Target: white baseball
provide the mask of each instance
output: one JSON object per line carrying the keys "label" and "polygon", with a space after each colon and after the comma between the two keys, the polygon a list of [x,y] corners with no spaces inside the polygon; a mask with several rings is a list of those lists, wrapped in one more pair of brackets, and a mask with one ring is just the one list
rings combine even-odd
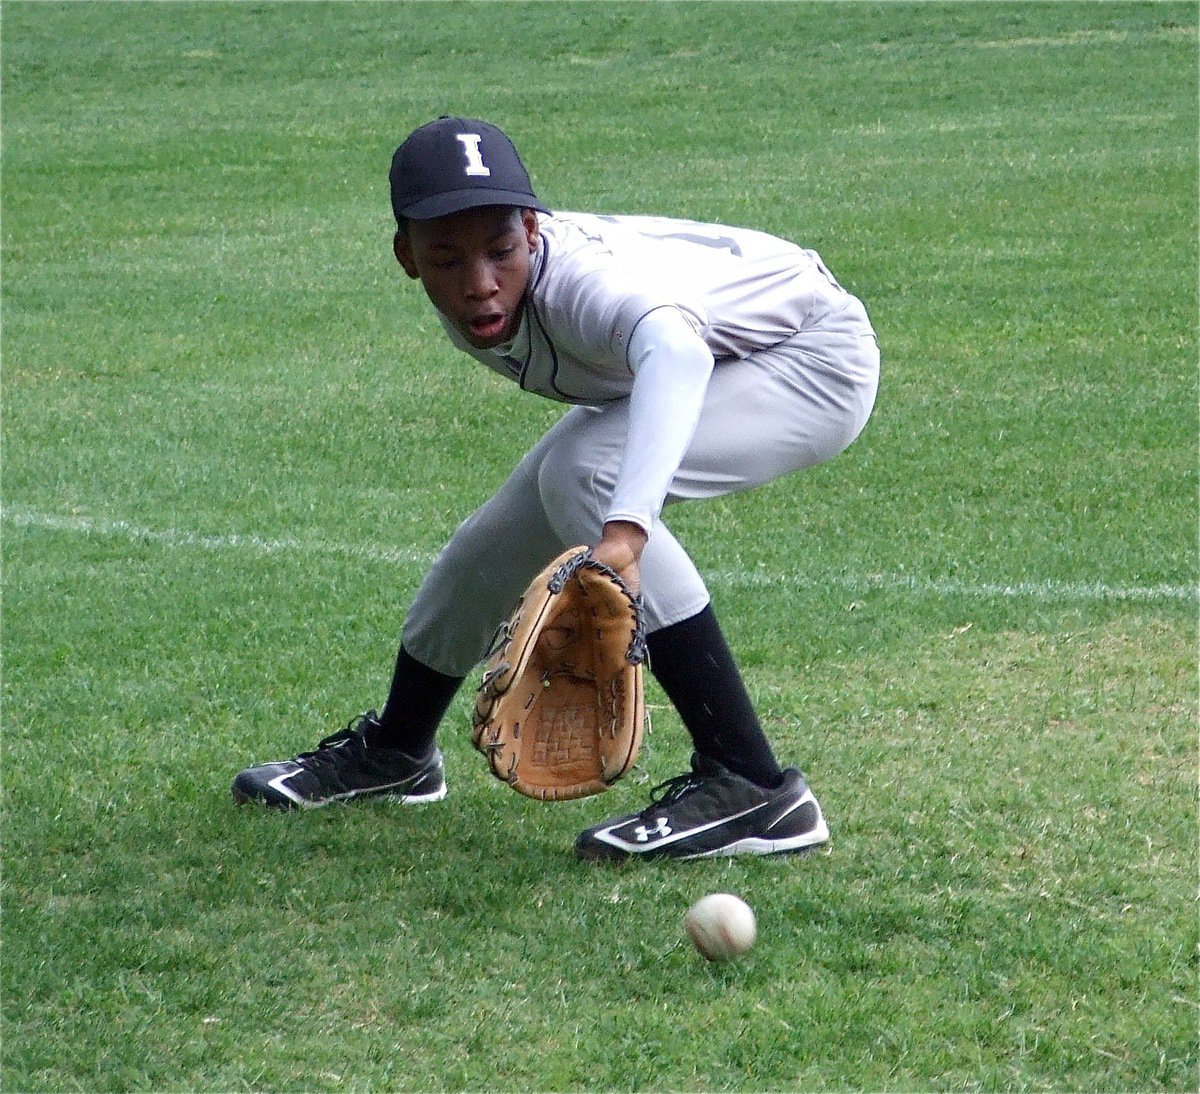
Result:
{"label": "white baseball", "polygon": [[756,941],[756,920],[752,909],[737,896],[727,893],[712,893],[695,902],[685,915],[684,924],[687,933],[697,950],[709,961],[728,961],[747,951]]}

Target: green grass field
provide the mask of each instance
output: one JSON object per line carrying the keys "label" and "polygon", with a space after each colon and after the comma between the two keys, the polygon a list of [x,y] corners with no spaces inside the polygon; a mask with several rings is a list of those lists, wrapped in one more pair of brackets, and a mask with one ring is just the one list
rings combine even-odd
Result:
{"label": "green grass field", "polygon": [[[1195,4],[5,3],[1,6],[3,220],[3,1089],[7,1091],[732,1090],[1196,1091],[1199,1083],[1197,966],[1197,8]],[[404,609],[434,551],[560,411],[485,375],[443,343],[424,297],[391,260],[386,170],[394,144],[413,126],[448,111],[491,118],[511,131],[551,206],[664,213],[754,225],[812,245],[871,310],[885,354],[877,413],[860,441],[834,463],[747,496],[673,511],[669,520],[699,562],[781,757],[806,770],[830,817],[831,844],[808,857],[595,869],[568,853],[579,828],[644,802],[648,788],[686,765],[686,735],[659,693],[642,769],[603,799],[539,806],[504,790],[470,747],[465,692],[443,734],[452,784],[447,802],[415,810],[375,803],[288,817],[232,807],[228,782],[246,764],[293,754],[384,698]],[[706,966],[680,929],[689,902],[714,889],[740,892],[758,912],[760,942],[742,962]]]}

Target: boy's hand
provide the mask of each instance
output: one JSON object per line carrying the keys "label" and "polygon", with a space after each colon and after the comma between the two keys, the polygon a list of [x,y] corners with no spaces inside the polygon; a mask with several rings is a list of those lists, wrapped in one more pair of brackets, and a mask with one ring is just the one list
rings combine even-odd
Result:
{"label": "boy's hand", "polygon": [[618,573],[634,595],[640,593],[640,575],[639,568],[640,558],[648,538],[646,531],[636,524],[623,521],[612,521],[605,524],[601,540],[593,549],[593,557]]}

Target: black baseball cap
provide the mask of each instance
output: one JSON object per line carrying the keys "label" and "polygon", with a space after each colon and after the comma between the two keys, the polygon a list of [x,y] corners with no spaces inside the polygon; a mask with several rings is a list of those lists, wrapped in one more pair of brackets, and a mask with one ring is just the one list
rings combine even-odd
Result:
{"label": "black baseball cap", "polygon": [[481,120],[444,116],[415,129],[394,152],[390,171],[391,201],[398,223],[403,219],[428,220],[484,205],[508,205],[550,212],[536,199],[526,170],[512,141],[497,127]]}

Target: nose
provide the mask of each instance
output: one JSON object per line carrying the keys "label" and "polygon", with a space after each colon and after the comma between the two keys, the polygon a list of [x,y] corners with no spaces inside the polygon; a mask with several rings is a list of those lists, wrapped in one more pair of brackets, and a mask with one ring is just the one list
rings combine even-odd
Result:
{"label": "nose", "polygon": [[469,299],[484,300],[490,298],[498,291],[498,283],[491,265],[488,261],[482,259],[470,264],[466,270],[465,287],[465,294]]}

